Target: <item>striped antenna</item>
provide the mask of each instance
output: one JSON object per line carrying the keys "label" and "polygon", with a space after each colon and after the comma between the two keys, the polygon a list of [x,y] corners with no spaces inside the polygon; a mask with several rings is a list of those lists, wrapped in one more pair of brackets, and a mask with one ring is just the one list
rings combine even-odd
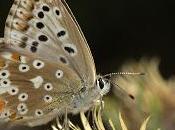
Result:
{"label": "striped antenna", "polygon": [[145,75],[145,73],[139,72],[117,72],[115,73],[110,73],[103,76],[104,77],[111,77],[113,75]]}
{"label": "striped antenna", "polygon": [[115,73],[111,73],[111,75],[145,75],[145,73],[137,72],[119,72]]}

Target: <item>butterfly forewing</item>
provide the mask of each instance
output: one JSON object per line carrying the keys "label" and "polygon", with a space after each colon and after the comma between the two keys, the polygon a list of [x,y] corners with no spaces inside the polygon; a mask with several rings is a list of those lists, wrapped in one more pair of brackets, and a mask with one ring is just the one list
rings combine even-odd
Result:
{"label": "butterfly forewing", "polygon": [[67,65],[77,73],[83,82],[87,83],[89,87],[93,87],[95,80],[95,75],[96,77],[94,62],[89,48],[82,32],[74,17],[71,12],[69,8],[64,0],[15,0],[8,17],[6,23],[5,35],[5,39],[7,43],[11,44],[10,48],[14,49],[14,50],[32,55],[34,55],[43,59],[46,59],[51,62],[56,62]]}
{"label": "butterfly forewing", "polygon": [[[80,91],[79,88],[81,88],[81,80],[75,72],[67,66],[56,63],[50,62],[34,57],[24,56],[14,52],[13,53],[9,52],[2,52],[1,57],[0,68],[1,66],[0,75],[0,122],[5,121],[10,121],[15,123],[19,122],[23,122],[31,126],[40,125],[46,123],[56,116],[70,106],[74,94]],[[41,118],[40,120],[36,120],[37,118]],[[56,115],[55,110],[57,113]]]}

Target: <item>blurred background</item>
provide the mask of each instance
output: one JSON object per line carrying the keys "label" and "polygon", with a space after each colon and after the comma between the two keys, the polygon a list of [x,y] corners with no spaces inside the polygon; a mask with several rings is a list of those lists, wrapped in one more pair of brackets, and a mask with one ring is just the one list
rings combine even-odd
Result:
{"label": "blurred background", "polygon": [[[134,120],[129,120],[130,128],[134,130],[133,124],[137,121],[140,123],[134,128],[138,128],[141,122],[152,113],[157,114],[158,121],[155,119],[154,123],[159,121],[159,124],[149,128],[156,128],[161,124],[159,119],[166,123],[165,128],[170,128],[167,130],[174,130],[174,122],[167,125],[166,121],[169,122],[175,119],[175,114],[171,119],[164,121],[165,117],[169,117],[174,113],[175,105],[174,101],[168,100],[174,98],[174,94],[170,93],[172,87],[175,83],[175,79],[171,84],[163,79],[169,79],[175,72],[175,62],[174,58],[175,46],[175,18],[174,20],[175,12],[175,1],[171,0],[106,0],[66,0],[77,20],[82,29],[91,49],[95,61],[98,75],[118,71],[124,63],[123,71],[139,71],[148,72],[148,76],[144,79],[139,77],[139,79],[125,77],[125,80],[119,78],[118,82],[120,86],[123,86],[136,97],[136,103],[141,102],[140,106],[145,107],[145,103],[149,109],[143,108],[146,110],[139,109],[139,113],[135,108],[139,107],[133,105],[133,110],[129,111],[134,114],[129,116],[133,117],[135,113],[139,115],[145,114],[144,116],[136,119],[132,118]],[[9,10],[12,4],[12,0],[0,0],[0,36],[3,37],[5,22]],[[151,61],[147,60],[142,60],[141,63],[125,64],[128,60],[134,60],[140,62],[141,57],[149,57],[147,58],[157,57],[161,60],[159,64],[157,59]],[[150,100],[145,102],[145,97],[143,100],[139,98],[135,92],[141,86],[145,89],[138,92]],[[130,106],[123,103],[127,111]],[[156,95],[160,93],[153,101],[152,95]],[[107,105],[111,104],[111,99],[109,97]],[[156,104],[158,101],[162,101],[160,106]],[[130,91],[131,84],[135,87]],[[161,106],[168,106],[173,109],[170,110],[166,107]],[[165,86],[171,86],[164,90]],[[168,114],[163,110],[169,110]],[[163,114],[165,115],[160,118],[159,116]],[[151,87],[151,97],[150,94],[150,89]],[[161,110],[157,109],[154,108],[161,108]],[[161,74],[159,76],[159,69]],[[170,102],[168,105],[165,103]],[[137,85],[141,83],[142,85]],[[174,87],[173,90],[175,92]]]}
{"label": "blurred background", "polygon": [[[151,57],[154,56],[161,58],[161,62],[160,67],[162,75],[167,78],[175,72],[175,62],[174,58],[175,28],[175,21],[174,17],[175,11],[174,7],[175,5],[175,1],[171,0],[107,0],[66,0],[73,12],[84,33],[93,54],[96,64],[97,72],[103,74],[111,72],[116,71],[121,64],[129,59],[140,59],[140,57],[145,56]],[[3,36],[3,31],[6,17],[11,6],[13,0],[0,0],[0,36]]]}

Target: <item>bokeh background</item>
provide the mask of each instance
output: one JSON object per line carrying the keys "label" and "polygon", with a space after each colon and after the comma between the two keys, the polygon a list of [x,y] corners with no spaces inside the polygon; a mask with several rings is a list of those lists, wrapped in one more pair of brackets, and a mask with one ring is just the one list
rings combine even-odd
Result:
{"label": "bokeh background", "polygon": [[[99,73],[105,74],[106,73],[116,71],[119,66],[129,59],[140,59],[140,57],[145,56],[151,57],[154,56],[161,58],[161,63],[160,65],[161,73],[167,78],[175,72],[174,47],[175,41],[175,11],[174,7],[175,5],[175,1],[171,0],[66,0],[72,10],[85,35],[90,47],[94,57],[96,65],[97,71]],[[3,32],[5,21],[7,16],[13,0],[0,0],[0,36],[3,36]]]}
{"label": "bokeh background", "polygon": [[[167,79],[175,73],[175,59],[174,61],[175,53],[175,7],[175,1],[171,0],[66,0],[76,18],[82,29],[91,49],[95,61],[98,74],[103,74],[112,72],[116,71],[120,68],[122,64],[131,59],[138,60],[142,57],[157,57],[161,60],[159,68],[161,73],[163,77]],[[14,0],[0,0],[0,36],[3,37],[4,27],[6,18],[9,10]]]}

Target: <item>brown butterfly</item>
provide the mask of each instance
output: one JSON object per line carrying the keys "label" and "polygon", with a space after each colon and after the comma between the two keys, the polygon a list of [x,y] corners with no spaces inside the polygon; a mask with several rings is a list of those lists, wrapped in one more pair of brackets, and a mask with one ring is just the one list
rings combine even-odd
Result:
{"label": "brown butterfly", "polygon": [[[116,87],[115,81],[113,81],[111,76],[116,74],[109,74],[104,76],[100,76],[96,74],[95,66],[93,58],[85,38],[71,11],[64,0],[15,0],[10,11],[6,22],[4,39],[0,40],[0,99],[0,123],[21,124],[19,125],[36,126],[45,124],[58,116],[70,113],[76,114],[82,111],[86,111],[92,107],[104,95],[108,92],[112,84]],[[125,73],[128,74],[138,74],[136,73]],[[123,73],[115,73],[118,74],[125,74]],[[116,88],[117,92],[120,90]]]}
{"label": "brown butterfly", "polygon": [[65,114],[65,110],[69,113],[78,113],[81,111],[86,111],[94,105],[97,100],[98,100],[110,90],[110,83],[108,79],[101,76],[97,76],[94,63],[93,58],[85,38],[80,28],[68,6],[64,0],[15,0],[7,18],[4,39],[2,39],[3,46],[0,53],[1,58],[0,59],[0,122],[9,122],[13,124],[20,124],[30,126],[35,126],[45,124],[61,114]]}

